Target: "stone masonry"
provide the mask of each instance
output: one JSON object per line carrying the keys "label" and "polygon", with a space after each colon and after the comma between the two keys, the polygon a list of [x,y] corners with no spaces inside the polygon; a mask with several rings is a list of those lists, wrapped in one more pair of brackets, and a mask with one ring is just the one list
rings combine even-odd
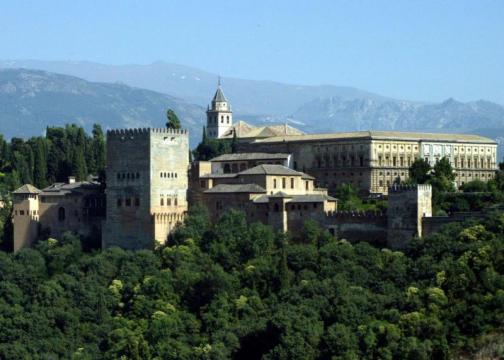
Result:
{"label": "stone masonry", "polygon": [[107,203],[106,220],[104,224],[102,238],[104,248],[115,246],[127,249],[155,248],[159,244],[164,244],[175,226],[182,221],[187,210],[187,200],[189,156],[188,134],[186,130],[158,129],[134,129],[132,130],[112,130],[107,133],[107,167],[106,171],[107,183],[106,193]]}

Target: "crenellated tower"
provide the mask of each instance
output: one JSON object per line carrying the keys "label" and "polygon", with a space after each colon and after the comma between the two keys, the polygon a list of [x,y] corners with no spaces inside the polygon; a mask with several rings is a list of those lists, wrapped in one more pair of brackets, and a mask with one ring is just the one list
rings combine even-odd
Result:
{"label": "crenellated tower", "polygon": [[207,134],[208,138],[215,139],[221,138],[223,135],[231,129],[233,125],[231,105],[230,105],[223,92],[221,86],[220,78],[219,78],[217,90],[212,100],[211,105],[207,109]]}
{"label": "crenellated tower", "polygon": [[107,182],[106,195],[107,201],[106,220],[104,224],[102,239],[104,248],[115,246],[127,249],[151,249],[166,242],[169,234],[177,224],[183,221],[187,208],[189,153],[188,131],[184,130],[164,129],[131,129],[129,130],[112,130],[107,132],[107,163],[106,174]]}

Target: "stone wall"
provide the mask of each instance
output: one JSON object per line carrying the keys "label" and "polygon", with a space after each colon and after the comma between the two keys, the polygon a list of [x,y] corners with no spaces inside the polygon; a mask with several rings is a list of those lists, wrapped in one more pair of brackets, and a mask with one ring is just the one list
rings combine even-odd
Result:
{"label": "stone wall", "polygon": [[323,221],[323,223],[330,233],[338,239],[345,239],[353,243],[363,241],[371,243],[380,246],[386,245],[387,237],[387,215],[379,212],[362,212],[340,211],[327,213]]}

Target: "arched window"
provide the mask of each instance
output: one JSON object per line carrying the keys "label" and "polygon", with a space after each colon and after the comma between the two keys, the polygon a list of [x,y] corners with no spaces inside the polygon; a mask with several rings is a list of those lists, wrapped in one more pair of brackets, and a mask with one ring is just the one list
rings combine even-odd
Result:
{"label": "arched window", "polygon": [[58,220],[60,221],[64,221],[66,217],[65,210],[63,207],[60,207],[58,210]]}

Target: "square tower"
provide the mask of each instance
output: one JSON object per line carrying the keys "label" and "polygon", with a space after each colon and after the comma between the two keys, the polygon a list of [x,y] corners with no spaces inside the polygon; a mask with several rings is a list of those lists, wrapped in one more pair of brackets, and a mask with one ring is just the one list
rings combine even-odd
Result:
{"label": "square tower", "polygon": [[130,130],[114,130],[107,132],[107,160],[106,177],[107,181],[106,196],[107,201],[106,218],[103,228],[102,243],[104,248],[115,246],[127,249],[151,249],[166,242],[169,234],[184,218],[187,208],[188,173],[189,163],[189,147],[188,132],[184,130],[162,129],[132,129]]}
{"label": "square tower", "polygon": [[416,236],[422,237],[422,219],[425,217],[432,217],[432,188],[430,184],[420,184],[416,185],[394,185],[389,188],[388,193],[388,207],[387,211],[388,223],[388,230],[387,245],[391,248],[401,249],[406,247],[412,238]]}

